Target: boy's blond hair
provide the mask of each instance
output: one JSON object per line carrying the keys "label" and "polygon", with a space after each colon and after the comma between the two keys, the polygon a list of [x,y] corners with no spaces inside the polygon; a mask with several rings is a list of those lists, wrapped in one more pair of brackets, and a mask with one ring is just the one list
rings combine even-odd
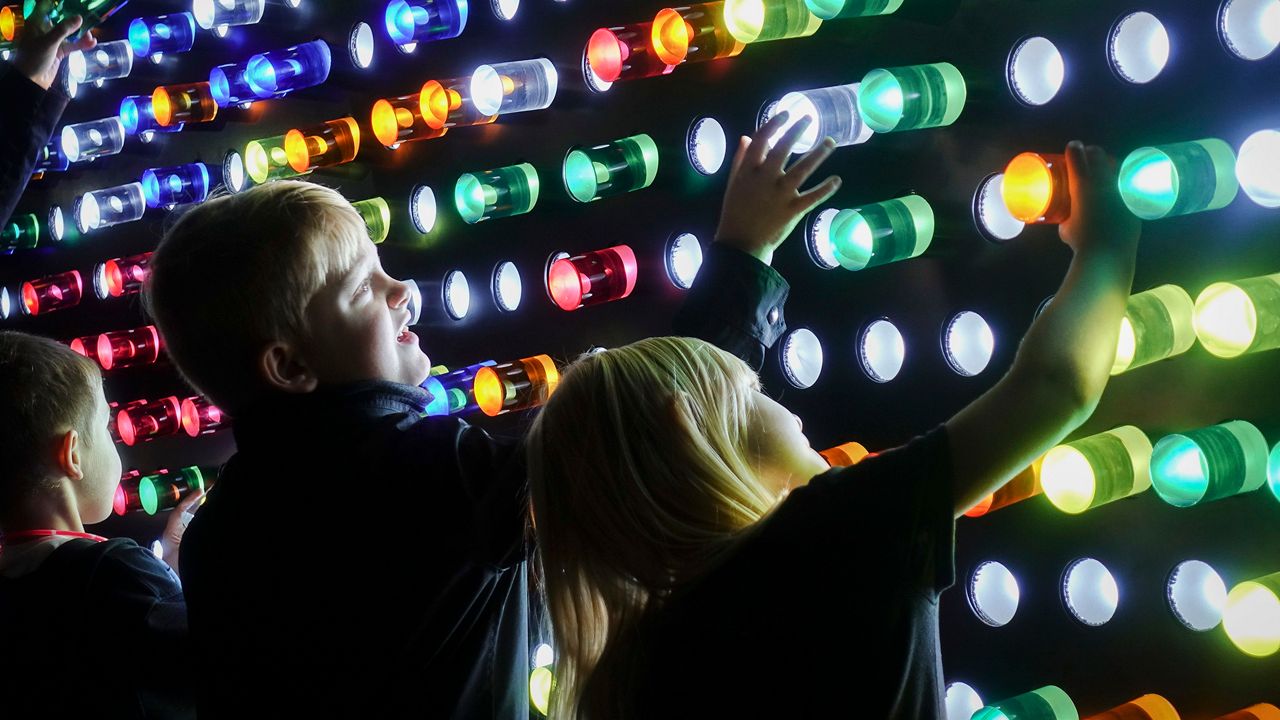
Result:
{"label": "boy's blond hair", "polygon": [[267,390],[258,368],[262,351],[274,341],[300,341],[309,332],[304,319],[306,306],[318,290],[351,267],[363,242],[368,242],[367,230],[356,209],[337,191],[309,182],[282,180],[249,189],[243,193],[213,198],[185,213],[164,236],[151,259],[143,294],[144,306],[157,325],[174,363],[192,385],[234,416]]}

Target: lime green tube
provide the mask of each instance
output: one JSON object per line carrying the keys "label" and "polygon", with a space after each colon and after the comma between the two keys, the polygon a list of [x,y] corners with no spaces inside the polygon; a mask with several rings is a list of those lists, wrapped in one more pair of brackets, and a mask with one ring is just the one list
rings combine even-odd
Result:
{"label": "lime green tube", "polygon": [[963,110],[967,95],[966,83],[959,70],[948,62],[931,64],[870,70],[862,79],[859,94],[859,111],[865,123],[876,132],[885,133],[945,126],[954,123]]}
{"label": "lime green tube", "polygon": [[351,203],[364,221],[371,239],[375,244],[382,243],[388,237],[391,219],[389,206],[386,200],[381,197]]}
{"label": "lime green tube", "polygon": [[1197,338],[1208,352],[1221,358],[1231,358],[1246,354],[1280,347],[1280,273],[1237,281],[1212,283],[1196,299],[1193,322]]}
{"label": "lime green tube", "polygon": [[1239,187],[1235,172],[1235,154],[1227,143],[1218,139],[1208,139],[1135,149],[1124,159],[1119,172],[1118,185],[1122,199],[1131,212],[1145,221],[1223,208],[1235,199]]}
{"label": "lime green tube", "polygon": [[832,222],[830,233],[837,261],[847,270],[857,270],[916,257],[923,253],[930,245],[934,233],[935,218],[932,208],[925,199],[917,195],[908,196],[838,212]]}
{"label": "lime green tube", "polygon": [[657,146],[648,134],[640,134],[593,147],[572,149],[566,156],[563,167],[563,177],[567,191],[577,202],[587,202],[644,188],[652,184],[658,171],[659,159]]}
{"label": "lime green tube", "polygon": [[1196,337],[1193,322],[1194,304],[1187,292],[1176,285],[1165,285],[1130,296],[1121,326],[1111,375],[1117,375],[1132,369],[1184,353],[1194,345]]}
{"label": "lime green tube", "polygon": [[1223,614],[1223,627],[1230,640],[1243,652],[1253,657],[1267,657],[1280,651],[1280,571],[1269,575],[1240,583],[1229,591]]}
{"label": "lime green tube", "polygon": [[892,14],[903,5],[903,0],[806,0],[806,5],[812,13],[822,20],[827,20]]}
{"label": "lime green tube", "polygon": [[454,196],[456,208],[465,222],[472,224],[488,219],[512,216],[529,212],[537,203],[539,196],[539,177],[535,167],[526,163],[489,170],[463,174],[456,183]]}
{"label": "lime green tube", "polygon": [[811,36],[821,26],[822,20],[811,11],[805,0],[726,0],[724,10],[726,28],[737,41],[744,43],[752,43]]}
{"label": "lime green tube", "polygon": [[970,720],[1079,720],[1078,712],[1071,698],[1060,688],[1050,685],[984,707],[973,714]]}
{"label": "lime green tube", "polygon": [[1056,508],[1070,514],[1078,514],[1110,502],[1145,491],[1151,486],[1150,467],[1152,447],[1146,435],[1135,426],[1122,426],[1111,430],[1055,447],[1045,455],[1041,468],[1041,481],[1045,495]]}
{"label": "lime green tube", "polygon": [[1154,446],[1151,462],[1152,485],[1159,497],[1174,507],[1188,507],[1223,498],[1257,490],[1267,481],[1268,447],[1262,433],[1253,425],[1244,421],[1232,421],[1213,426],[1165,436]]}
{"label": "lime green tube", "polygon": [[290,166],[285,149],[285,135],[278,136],[250,141],[246,146],[243,156],[246,172],[256,185],[271,180],[294,177],[302,175]]}

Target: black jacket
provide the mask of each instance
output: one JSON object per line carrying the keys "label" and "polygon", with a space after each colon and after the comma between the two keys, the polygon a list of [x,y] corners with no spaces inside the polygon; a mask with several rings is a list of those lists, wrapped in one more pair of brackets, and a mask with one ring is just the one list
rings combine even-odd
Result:
{"label": "black jacket", "polygon": [[47,144],[69,100],[62,91],[42,89],[6,62],[0,65],[0,132],[0,228],[7,224],[24,191],[34,168],[39,151]]}

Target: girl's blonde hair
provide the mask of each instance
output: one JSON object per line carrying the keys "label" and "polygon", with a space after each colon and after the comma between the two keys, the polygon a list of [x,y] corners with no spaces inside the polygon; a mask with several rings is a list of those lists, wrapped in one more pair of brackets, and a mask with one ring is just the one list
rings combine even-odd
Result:
{"label": "girl's blonde hair", "polygon": [[754,373],[739,359],[701,340],[668,337],[648,339],[581,358],[566,372],[558,388],[536,420],[528,439],[531,489],[547,603],[557,649],[551,718],[613,718],[623,714],[627,649],[620,646],[647,611],[660,605],[666,596],[706,571],[747,529],[775,507],[779,495],[764,485],[753,468],[745,441],[749,394],[759,385]]}

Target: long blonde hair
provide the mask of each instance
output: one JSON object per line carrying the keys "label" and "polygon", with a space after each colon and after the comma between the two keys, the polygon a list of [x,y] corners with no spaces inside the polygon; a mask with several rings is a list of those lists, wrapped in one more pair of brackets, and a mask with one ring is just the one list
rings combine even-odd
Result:
{"label": "long blonde hair", "polygon": [[546,599],[557,647],[551,718],[614,718],[620,714],[627,653],[618,641],[669,594],[703,573],[751,526],[776,506],[778,494],[763,484],[752,466],[743,430],[756,376],[741,360],[705,342],[686,338],[653,338],[581,358],[564,375],[557,390],[534,423],[528,441],[531,488]]}

